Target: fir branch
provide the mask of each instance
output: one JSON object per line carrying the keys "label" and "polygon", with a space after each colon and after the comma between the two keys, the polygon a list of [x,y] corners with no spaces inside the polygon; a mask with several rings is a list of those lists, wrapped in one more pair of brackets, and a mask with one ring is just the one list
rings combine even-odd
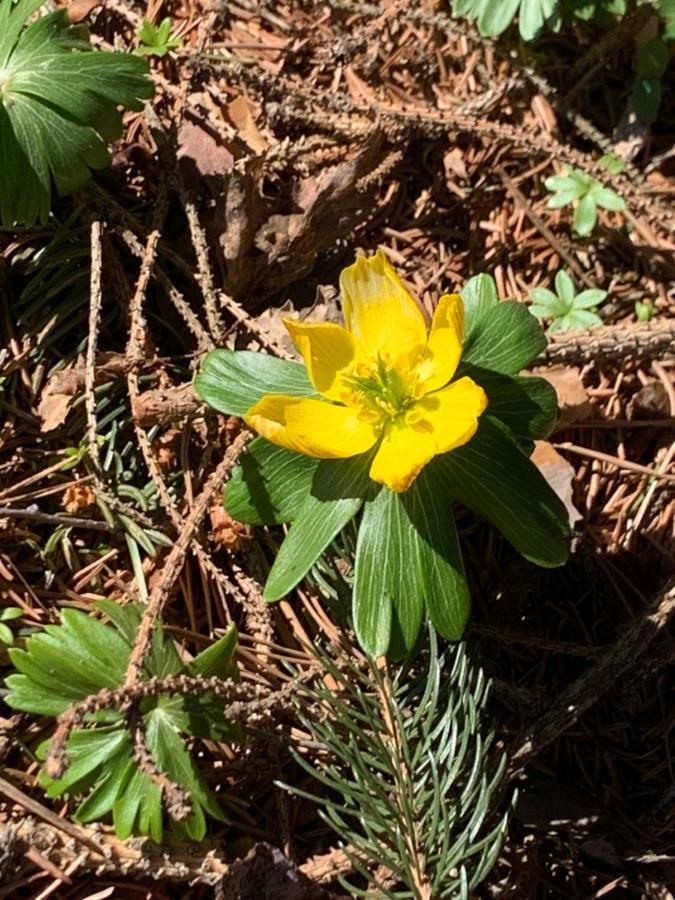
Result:
{"label": "fir branch", "polygon": [[472,663],[462,643],[439,652],[434,633],[430,632],[429,649],[410,662],[399,664],[338,658],[317,647],[316,655],[337,686],[329,689],[323,684],[300,687],[294,702],[302,724],[324,751],[312,761],[295,750],[295,760],[323,786],[322,796],[285,785],[286,790],[320,804],[322,817],[337,832],[354,869],[368,886],[340,879],[353,896],[367,896],[374,888],[380,897],[422,900],[465,897],[489,872],[503,843],[509,813],[495,818],[496,795],[503,780],[506,758],[497,759],[492,751],[493,733],[485,733],[483,714],[489,688],[480,669]]}

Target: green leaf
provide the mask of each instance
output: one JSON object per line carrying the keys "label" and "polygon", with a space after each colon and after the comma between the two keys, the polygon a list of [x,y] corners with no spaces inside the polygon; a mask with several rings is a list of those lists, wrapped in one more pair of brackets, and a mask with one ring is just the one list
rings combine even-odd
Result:
{"label": "green leaf", "polygon": [[100,819],[111,813],[118,794],[124,785],[124,777],[129,767],[130,761],[130,748],[127,740],[126,745],[122,746],[115,754],[109,754],[99,774],[100,776],[90,792],[78,806],[73,816],[74,820],[82,823],[86,823]]}
{"label": "green leaf", "polygon": [[478,27],[481,34],[485,36],[496,37],[503,33],[513,20],[519,6],[520,0],[487,0],[484,4],[478,20]]}
{"label": "green leaf", "polygon": [[638,47],[636,61],[636,72],[641,79],[650,80],[658,80],[663,76],[668,66],[669,60],[669,52],[667,47],[661,38],[655,37]]}
{"label": "green leaf", "polygon": [[[112,727],[73,731],[69,738],[66,749],[69,765],[62,778],[54,780],[45,775],[41,776],[41,782],[46,789],[47,796],[51,798],[57,797],[65,793],[78,793],[84,789],[82,782],[88,779],[97,778],[98,770],[123,750],[130,757],[131,750],[126,732],[118,726]],[[46,748],[42,745],[41,756]]]}
{"label": "green leaf", "polygon": [[[550,317],[564,314],[567,307],[565,303],[554,293],[548,289],[536,287],[530,290],[530,298],[536,302],[529,307],[531,313],[538,316],[546,317]],[[538,307],[537,312],[533,307]]]}
{"label": "green leaf", "polygon": [[[177,674],[183,671],[183,664],[173,641],[165,635],[163,629],[154,629],[151,641],[151,646],[145,666],[149,675],[160,677]],[[143,604],[135,603],[122,606],[114,601],[102,600],[95,605],[107,615],[130,646],[134,643],[141,620],[143,609]]]}
{"label": "green leaf", "polygon": [[15,607],[6,607],[0,611],[0,621],[4,622],[9,621],[15,620],[23,616],[24,612],[21,608]]}
{"label": "green leaf", "polygon": [[141,110],[142,100],[151,97],[154,91],[145,62],[128,54],[93,50],[80,27],[71,25],[63,9],[26,24],[26,17],[41,4],[19,3],[13,9],[10,0],[0,0],[0,65],[3,75],[0,91],[0,212],[4,225],[20,224],[33,225],[36,220],[46,221],[51,203],[52,180],[60,194],[69,193],[81,186],[91,175],[91,169],[105,166],[109,160],[106,143],[120,135],[122,125],[117,106]]}
{"label": "green leaf", "polygon": [[550,198],[547,203],[547,207],[551,209],[557,209],[572,204],[574,200],[579,197],[579,190],[575,188],[574,190],[560,191]]}
{"label": "green leaf", "polygon": [[573,220],[574,227],[578,234],[582,236],[588,236],[594,229],[597,219],[597,209],[595,200],[592,194],[586,194],[581,200],[574,211]]}
{"label": "green leaf", "polygon": [[[394,595],[397,586],[392,583],[391,570],[392,564],[401,569],[403,560],[392,559],[398,535],[393,533],[394,526],[398,524],[399,501],[397,496],[387,489],[382,489],[372,501],[366,503],[358,532],[353,593],[353,612],[354,626],[359,643],[371,657],[379,657],[386,653],[390,644]],[[419,591],[417,585],[412,585],[416,596]],[[405,587],[410,588],[407,576]]]}
{"label": "green leaf", "polygon": [[553,15],[556,9],[556,4],[557,0],[522,0],[519,12],[519,29],[521,37],[526,41],[532,41],[538,36],[544,25]]}
{"label": "green leaf", "polygon": [[638,321],[647,322],[651,320],[654,314],[655,310],[653,302],[648,300],[644,301],[638,301],[635,302],[635,313]]}
{"label": "green leaf", "polygon": [[368,475],[371,458],[371,453],[344,460],[322,460],[317,467],[313,480],[311,490],[297,514],[273,564],[264,589],[264,597],[269,601],[276,601],[283,597],[299,583],[329,544],[354,516],[362,504],[372,493],[376,487]]}
{"label": "green leaf", "polygon": [[244,416],[253,405],[265,395],[283,394],[300,397],[317,396],[308,378],[306,368],[298,363],[277,358],[261,352],[220,349],[212,351],[206,355],[200,372],[194,382],[195,390],[205,402],[218,411],[229,415]]}
{"label": "green leaf", "polygon": [[578,179],[569,174],[557,175],[547,177],[544,183],[547,190],[554,192],[574,192],[574,197],[579,196],[579,191],[580,185]]}
{"label": "green leaf", "polygon": [[571,325],[570,315],[569,313],[554,320],[549,327],[548,331],[549,333],[565,331],[570,329]]}
{"label": "green leaf", "polygon": [[597,190],[594,189],[592,193],[597,205],[611,211],[621,211],[625,210],[625,202],[613,189],[600,186]]}
{"label": "green leaf", "polygon": [[588,289],[575,296],[573,305],[575,310],[585,309],[597,307],[605,299],[607,292],[600,289]]}
{"label": "green leaf", "polygon": [[476,367],[465,367],[466,374],[483,387],[488,398],[488,412],[491,417],[498,419],[508,427],[519,440],[526,441],[548,437],[557,419],[557,395],[552,385],[545,379],[533,376],[506,376]]}
{"label": "green leaf", "polygon": [[604,324],[602,319],[596,314],[587,310],[579,309],[581,310],[573,309],[567,315],[567,325],[568,329],[581,330],[598,326]]}
{"label": "green leaf", "polygon": [[613,174],[617,175],[624,171],[625,165],[625,161],[617,157],[610,153],[602,155],[599,161],[600,165],[601,165]]}
{"label": "green leaf", "polygon": [[[437,467],[426,466],[411,487],[401,498],[414,529],[410,532],[411,542],[415,547],[420,568],[418,576],[423,586],[429,619],[441,635],[450,640],[459,640],[464,632],[470,609],[470,597],[454,519],[451,486],[442,476],[439,480]],[[404,558],[401,565],[407,565]]]}
{"label": "green leaf", "polygon": [[573,304],[575,293],[575,287],[573,282],[568,273],[561,269],[555,276],[555,286],[557,295],[564,305],[564,310],[569,309]]}
{"label": "green leaf", "polygon": [[[161,823],[161,792],[158,786],[152,783],[146,774],[137,769],[130,757],[121,779],[125,782],[123,788],[118,793],[113,803],[112,811],[116,835],[124,841],[134,833],[142,832],[140,821],[141,815],[146,821],[146,827],[149,822],[156,822],[158,818]],[[161,826],[158,835],[150,829],[151,838],[161,841]]]}
{"label": "green leaf", "polygon": [[238,631],[235,624],[231,623],[223,636],[200,653],[189,663],[188,668],[191,674],[199,675],[204,678],[215,676],[222,678],[232,677],[234,667],[236,671],[236,665],[233,661],[233,657],[238,641]]}
{"label": "green leaf", "polygon": [[662,89],[660,80],[636,79],[633,84],[632,95],[634,107],[640,121],[646,124],[652,124],[657,118],[662,96]]}
{"label": "green leaf", "polygon": [[238,465],[234,470],[224,492],[224,504],[228,514],[238,521],[258,525],[290,522],[295,518],[309,491],[319,460],[277,446],[262,438],[256,438],[248,446]]}
{"label": "green leaf", "polygon": [[188,835],[193,840],[200,841],[205,837],[206,827],[202,809],[219,822],[227,820],[214,795],[207,786],[192,757],[162,709],[159,707],[147,716],[146,736],[147,744],[159,768],[170,776],[175,782],[188,788],[194,809],[184,824]]}
{"label": "green leaf", "polygon": [[144,18],[140,27],[137,32],[137,37],[150,48],[154,47],[160,43],[159,38],[159,30],[151,21],[146,18]]}
{"label": "green leaf", "polygon": [[480,420],[478,431],[469,443],[437,458],[427,467],[445,479],[452,496],[493,523],[523,556],[543,567],[555,567],[563,564],[568,558],[569,523],[566,508],[539,471],[518,446],[515,440],[504,426],[491,419],[489,415],[483,415]]}
{"label": "green leaf", "polygon": [[525,367],[546,348],[546,339],[541,327],[525,305],[516,301],[498,302],[496,289],[493,279],[486,275],[479,275],[469,280],[462,291],[466,314],[465,337],[462,364],[468,363],[508,375],[517,373]]}
{"label": "green leaf", "polygon": [[14,4],[9,0],[0,3],[0,67],[5,67],[10,54],[19,35],[27,19],[43,5],[43,0],[19,0]]}

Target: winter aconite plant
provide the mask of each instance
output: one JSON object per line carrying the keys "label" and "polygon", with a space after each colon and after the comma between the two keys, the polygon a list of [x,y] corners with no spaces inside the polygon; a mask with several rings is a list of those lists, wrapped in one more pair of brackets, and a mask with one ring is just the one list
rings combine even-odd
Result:
{"label": "winter aconite plant", "polygon": [[531,313],[539,318],[551,320],[549,332],[591,328],[604,323],[594,310],[606,299],[607,292],[600,289],[587,289],[577,294],[574,283],[571,278],[564,270],[560,270],[555,277],[555,293],[549,289],[538,287],[531,289],[530,295],[533,302],[529,308]]}
{"label": "winter aconite plant", "polygon": [[269,601],[281,599],[298,584],[338,534],[357,516],[358,532],[354,564],[353,623],[362,646],[372,655],[411,650],[426,615],[442,635],[455,640],[462,635],[469,611],[469,595],[452,507],[458,500],[492,521],[524,556],[544,566],[558,566],[566,560],[568,529],[565,507],[527,456],[533,440],[549,433],[556,416],[555,392],[543,379],[518,375],[547,345],[542,330],[523,304],[498,301],[494,281],[485,274],[471,280],[460,295],[441,296],[430,324],[381,252],[343,270],[341,281],[345,325],[284,321],[306,365],[248,351],[215,350],[207,356],[195,386],[204,400],[224,414],[241,416],[258,434],[226,489],[225,506],[234,519],[255,524],[292,523],[264,587]]}
{"label": "winter aconite plant", "polygon": [[[205,782],[186,745],[186,739],[232,740],[238,736],[239,729],[226,721],[221,703],[205,690],[194,696],[161,688],[161,683],[187,676],[206,678],[238,679],[237,670],[232,658],[238,638],[234,626],[221,638],[187,664],[183,662],[174,643],[159,628],[155,633],[145,669],[145,677],[159,679],[158,690],[149,690],[138,706],[147,748],[159,768],[185,793],[189,802],[188,815],[172,826],[183,836],[199,842],[206,835],[206,815],[222,821],[226,818],[217,800]],[[16,672],[5,679],[9,691],[6,702],[10,707],[40,716],[58,716],[73,705],[102,690],[114,691],[123,684],[127,663],[143,611],[140,605],[121,606],[111,601],[99,601],[98,606],[112,622],[110,626],[76,610],[64,609],[61,625],[50,625],[27,641],[26,648],[9,650]],[[91,822],[111,815],[119,838],[142,833],[160,843],[163,833],[162,790],[137,763],[123,712],[116,708],[91,709],[83,727],[71,732],[66,748],[69,765],[63,777],[53,781],[43,772],[40,779],[49,797],[71,796],[78,801],[73,817],[78,822]],[[37,755],[44,760],[50,742],[43,742]]]}
{"label": "winter aconite plant", "polygon": [[122,135],[122,120],[117,107],[141,110],[143,100],[152,97],[154,90],[145,60],[125,53],[93,51],[86,28],[70,24],[65,10],[59,10],[28,24],[29,17],[43,5],[43,0],[0,0],[0,219],[6,227],[14,224],[29,225],[46,221],[50,210],[53,182],[59,194],[64,195],[78,189],[90,178],[91,170],[105,167],[110,160],[106,145]]}
{"label": "winter aconite plant", "polygon": [[591,234],[597,222],[597,208],[601,207],[611,211],[620,212],[625,209],[625,202],[613,189],[605,187],[601,182],[580,170],[566,165],[563,173],[546,178],[545,187],[554,194],[548,201],[548,207],[554,209],[570,205],[574,206],[573,219],[574,230],[581,236],[587,236]]}

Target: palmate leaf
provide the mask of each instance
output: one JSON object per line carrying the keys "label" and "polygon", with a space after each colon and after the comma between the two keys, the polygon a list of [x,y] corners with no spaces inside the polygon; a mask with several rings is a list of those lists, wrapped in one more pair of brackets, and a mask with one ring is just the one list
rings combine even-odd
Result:
{"label": "palmate leaf", "polygon": [[49,215],[53,182],[59,194],[67,194],[81,187],[91,177],[91,170],[105,166],[109,160],[106,144],[120,137],[123,123],[117,107],[139,110],[154,93],[146,62],[129,54],[93,51],[85,28],[70,24],[66,12],[62,10],[47,15],[30,24],[25,21],[41,4],[31,0],[14,5],[11,0],[0,0],[0,218],[4,225],[44,223]]}
{"label": "palmate leaf", "polygon": [[[39,715],[56,716],[72,704],[104,688],[117,688],[122,684],[131,648],[140,623],[142,607],[137,604],[123,606],[104,600],[97,604],[113,624],[109,625],[76,610],[63,610],[61,625],[51,625],[28,639],[25,650],[14,649],[9,652],[16,671],[5,680],[9,691],[6,701],[9,706]],[[54,781],[43,773],[40,780],[50,798],[68,794],[80,799],[74,815],[77,821],[88,822],[111,815],[119,837],[146,833],[159,842],[163,834],[161,791],[136,765],[125,723],[119,712],[113,709],[91,714],[87,719],[88,727],[72,732],[66,747],[70,764],[62,777]],[[206,815],[224,821],[223,812],[199,773],[185,745],[185,736],[236,741],[240,733],[225,720],[221,704],[207,694],[198,696],[164,695],[146,698],[141,705],[147,744],[158,768],[189,793],[193,811],[184,822],[175,824],[173,829],[193,840],[201,840],[206,832]],[[144,673],[147,678],[184,674],[238,678],[233,656],[238,636],[233,625],[226,634],[187,664],[182,661],[176,647],[160,627],[155,629]],[[38,756],[44,759],[49,745],[48,740],[39,747]]]}

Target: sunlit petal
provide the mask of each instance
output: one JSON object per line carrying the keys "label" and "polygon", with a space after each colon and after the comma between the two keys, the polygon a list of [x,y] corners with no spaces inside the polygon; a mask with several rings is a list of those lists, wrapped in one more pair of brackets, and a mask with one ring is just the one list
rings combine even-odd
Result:
{"label": "sunlit petal", "polygon": [[334,323],[306,323],[285,317],[284,324],[305,361],[310,379],[318,392],[331,399],[339,400],[344,390],[341,386],[341,376],[353,366],[355,355],[355,344],[353,336],[344,328]]}
{"label": "sunlit petal", "polygon": [[427,327],[423,313],[382,252],[378,251],[376,255],[367,259],[362,257],[341,272],[340,281],[344,314],[347,327],[356,337],[364,353],[372,357],[382,354],[395,358],[408,353],[413,347],[424,346],[427,336]]}
{"label": "sunlit petal", "polygon": [[407,490],[421,470],[435,455],[446,452],[469,441],[476,431],[479,417],[487,406],[487,398],[482,388],[469,378],[465,377],[445,388],[422,397],[406,415],[392,421],[387,429],[371,466],[370,475],[372,479],[398,492]]}
{"label": "sunlit petal", "polygon": [[285,448],[318,458],[345,458],[364,452],[373,446],[377,438],[377,432],[372,425],[360,418],[355,410],[315,398],[300,398],[284,395],[269,395],[262,398],[248,412],[244,418],[248,425],[269,441]]}
{"label": "sunlit petal", "polygon": [[454,375],[461,357],[464,328],[464,305],[459,294],[445,294],[440,299],[434,313],[427,345],[430,374],[423,384],[426,391],[433,391],[446,385]]}
{"label": "sunlit petal", "polygon": [[430,461],[436,453],[435,446],[432,435],[428,432],[414,430],[408,427],[404,420],[393,420],[388,426],[371,465],[370,474],[371,479],[388,487],[393,491],[400,492],[407,490],[426,463]]}

